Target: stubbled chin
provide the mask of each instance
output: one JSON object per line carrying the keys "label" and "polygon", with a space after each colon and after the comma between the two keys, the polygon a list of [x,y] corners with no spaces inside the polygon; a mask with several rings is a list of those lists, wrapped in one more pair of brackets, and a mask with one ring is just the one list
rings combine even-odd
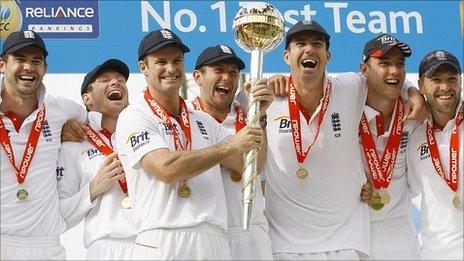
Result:
{"label": "stubbled chin", "polygon": [[215,95],[214,99],[215,103],[221,107],[227,106],[228,102],[229,104],[230,96],[226,95],[220,95],[222,96],[216,95]]}

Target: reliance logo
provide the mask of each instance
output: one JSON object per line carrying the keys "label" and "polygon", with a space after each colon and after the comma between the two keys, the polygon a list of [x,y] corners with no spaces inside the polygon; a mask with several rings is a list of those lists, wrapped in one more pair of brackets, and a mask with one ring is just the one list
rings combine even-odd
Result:
{"label": "reliance logo", "polygon": [[62,19],[67,18],[93,18],[95,14],[95,10],[91,7],[64,7],[58,6],[60,7],[29,7],[25,8],[25,14],[27,18],[58,18]]}

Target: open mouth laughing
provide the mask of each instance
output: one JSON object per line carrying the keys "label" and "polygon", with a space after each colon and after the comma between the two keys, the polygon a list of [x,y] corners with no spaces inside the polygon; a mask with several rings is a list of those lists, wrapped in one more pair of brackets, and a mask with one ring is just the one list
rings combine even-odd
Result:
{"label": "open mouth laughing", "polygon": [[316,63],[318,62],[312,59],[304,59],[301,63],[304,68],[307,68],[312,69],[316,67],[318,63]]}
{"label": "open mouth laughing", "polygon": [[121,101],[123,99],[123,95],[121,91],[119,90],[112,90],[108,92],[107,95],[108,100],[113,101]]}

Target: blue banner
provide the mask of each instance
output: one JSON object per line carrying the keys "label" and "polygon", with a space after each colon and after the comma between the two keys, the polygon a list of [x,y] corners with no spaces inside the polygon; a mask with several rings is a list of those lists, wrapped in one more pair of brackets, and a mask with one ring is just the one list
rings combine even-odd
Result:
{"label": "blue banner", "polygon": [[[50,55],[48,59],[50,73],[79,73],[86,72],[105,59],[118,58],[126,62],[130,67],[131,72],[138,72],[137,61],[138,44],[145,34],[155,29],[165,27],[171,29],[182,38],[192,51],[186,55],[186,71],[192,71],[198,54],[206,47],[217,44],[228,44],[249,64],[249,54],[241,50],[235,42],[232,24],[235,15],[244,1],[99,1],[95,0],[41,1],[23,0],[17,1],[7,0],[18,7],[20,11],[21,29],[34,29],[46,38],[46,42]],[[413,50],[413,56],[407,59],[407,72],[417,72],[419,62],[426,53],[435,49],[445,49],[456,55],[462,63],[463,57],[463,1],[274,1],[267,1],[282,13],[287,29],[299,20],[312,19],[322,24],[331,36],[330,49],[332,53],[332,58],[328,66],[330,72],[358,71],[364,43],[378,34],[388,33],[409,44]],[[282,61],[283,43],[276,49],[264,56],[264,72],[288,72],[289,66]],[[8,19],[13,19],[14,7],[7,10],[3,0],[0,12],[0,25],[1,39],[5,38]]]}

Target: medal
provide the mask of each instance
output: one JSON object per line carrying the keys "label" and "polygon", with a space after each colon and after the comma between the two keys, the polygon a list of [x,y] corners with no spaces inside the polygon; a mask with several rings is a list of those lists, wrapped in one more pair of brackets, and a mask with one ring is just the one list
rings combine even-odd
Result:
{"label": "medal", "polygon": [[381,195],[382,201],[384,204],[388,204],[390,201],[390,196],[386,190],[383,190]]}
{"label": "medal", "polygon": [[300,166],[299,166],[296,172],[297,177],[301,179],[305,179],[309,174],[308,171]]}
{"label": "medal", "polygon": [[[427,121],[426,126],[426,132],[427,142],[429,149],[431,157],[432,163],[437,173],[446,183],[451,190],[457,194],[459,182],[459,161],[460,155],[459,136],[460,126],[464,119],[464,106],[461,106],[456,116],[453,129],[451,133],[450,139],[449,154],[449,166],[450,171],[449,175],[446,175],[440,159],[440,154],[435,136],[434,129]],[[452,201],[453,207],[460,208],[462,205],[462,200],[456,194]]]}
{"label": "medal", "polygon": [[190,196],[191,192],[190,188],[188,187],[186,183],[183,183],[180,188],[179,191],[179,195],[183,198],[188,198]]}
{"label": "medal", "polygon": [[[367,166],[370,178],[374,187],[378,192],[383,204],[388,204],[390,201],[390,196],[386,190],[390,183],[397,157],[403,131],[403,123],[402,119],[404,115],[404,106],[400,97],[396,100],[395,110],[393,116],[393,120],[389,136],[381,158],[378,154],[375,141],[368,122],[367,118],[364,113],[359,124],[359,134],[362,142],[362,146],[364,154],[364,158]],[[383,131],[383,129],[377,131]]]}
{"label": "medal", "polygon": [[[28,195],[28,194],[27,190],[21,187],[17,190],[16,196],[19,200],[23,200],[27,199]],[[459,201],[459,198],[458,199]]]}
{"label": "medal", "polygon": [[452,203],[455,208],[460,208],[462,203],[462,202],[459,197],[458,195],[457,195],[453,198]]}
{"label": "medal", "polygon": [[131,202],[129,197],[127,195],[121,202],[121,206],[125,209],[130,209],[131,207]]}
{"label": "medal", "polygon": [[16,165],[13,149],[8,132],[2,119],[0,116],[0,144],[3,148],[8,159],[15,173],[17,182],[18,182],[19,186],[16,196],[19,200],[25,200],[28,196],[28,191],[21,186],[24,182],[28,173],[29,168],[33,159],[35,152],[37,148],[44,121],[45,121],[46,113],[45,105],[40,106],[35,120],[32,126],[26,145],[21,162],[19,168]]}
{"label": "medal", "polygon": [[[244,111],[238,106],[239,105],[235,106],[236,117],[235,124],[235,128],[236,132],[240,131],[246,124],[246,116]],[[203,103],[201,98],[197,96],[194,100],[190,101],[194,109],[206,112],[205,107],[204,109]],[[240,173],[230,170],[230,177],[233,182],[237,182],[241,181],[242,177]],[[222,124],[221,120],[216,119],[218,122]]]}
{"label": "medal", "polygon": [[239,182],[241,180],[242,176],[240,173],[236,172],[231,170],[230,173],[230,177],[233,182]]}
{"label": "medal", "polygon": [[[173,140],[175,151],[186,150],[191,150],[192,138],[190,123],[189,112],[186,104],[182,97],[178,97],[180,109],[180,119],[177,120],[185,136],[185,145],[183,145],[180,137],[176,130],[177,129],[173,123],[169,115],[166,111],[150,94],[148,88],[144,92],[144,98],[154,115],[161,119],[163,123],[167,124],[171,127],[172,131]],[[187,185],[185,180],[179,189],[178,193],[180,197],[185,198],[190,197],[191,191]]]}
{"label": "medal", "polygon": [[324,95],[321,103],[321,107],[319,113],[316,124],[316,128],[314,138],[311,143],[305,151],[303,148],[303,138],[301,130],[300,116],[300,112],[304,112],[304,110],[298,101],[299,97],[296,89],[292,82],[292,78],[290,76],[289,83],[289,87],[287,97],[289,113],[292,138],[298,164],[298,168],[296,172],[297,177],[301,179],[305,179],[308,175],[308,171],[300,166],[304,162],[308,155],[310,150],[316,141],[319,134],[320,130],[325,114],[327,110],[331,95],[332,89],[332,83],[329,81],[327,81]]}
{"label": "medal", "polygon": [[376,190],[373,195],[371,200],[370,205],[372,209],[377,211],[381,210],[384,206],[385,205],[382,201],[382,198]]}

